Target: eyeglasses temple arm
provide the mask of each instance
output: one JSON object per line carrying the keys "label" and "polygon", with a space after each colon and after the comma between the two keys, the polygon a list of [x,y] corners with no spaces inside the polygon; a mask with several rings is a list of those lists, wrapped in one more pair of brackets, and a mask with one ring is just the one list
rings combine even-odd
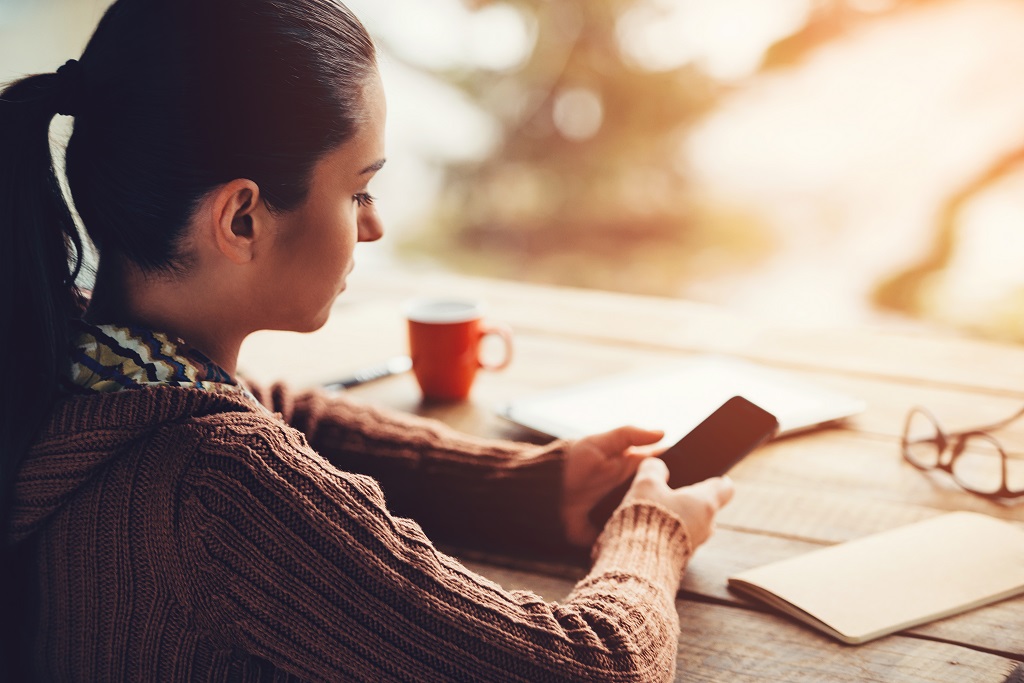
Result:
{"label": "eyeglasses temple arm", "polygon": [[1024,415],[1024,407],[1023,407],[1009,417],[991,424],[976,428],[969,431],[989,431],[1002,428],[1010,424]]}

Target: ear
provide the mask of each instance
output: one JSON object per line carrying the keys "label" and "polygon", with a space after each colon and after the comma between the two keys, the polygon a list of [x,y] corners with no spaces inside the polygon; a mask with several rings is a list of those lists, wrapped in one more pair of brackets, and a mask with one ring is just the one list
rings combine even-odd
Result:
{"label": "ear", "polygon": [[220,187],[215,193],[212,204],[212,225],[216,246],[219,252],[233,263],[240,265],[251,262],[257,253],[257,247],[267,233],[264,212],[259,211],[261,203],[259,186],[255,182],[245,179],[236,179]]}

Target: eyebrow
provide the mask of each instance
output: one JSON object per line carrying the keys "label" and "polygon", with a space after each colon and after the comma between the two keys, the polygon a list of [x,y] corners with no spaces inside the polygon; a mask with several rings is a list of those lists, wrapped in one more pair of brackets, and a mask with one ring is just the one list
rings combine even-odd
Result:
{"label": "eyebrow", "polygon": [[358,175],[363,175],[376,172],[380,170],[386,163],[386,159],[381,159],[366,167]]}

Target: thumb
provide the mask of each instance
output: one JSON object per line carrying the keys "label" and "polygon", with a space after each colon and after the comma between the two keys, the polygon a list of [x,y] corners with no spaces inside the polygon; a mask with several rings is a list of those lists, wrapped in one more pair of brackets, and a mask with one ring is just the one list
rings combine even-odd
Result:
{"label": "thumb", "polygon": [[722,477],[714,477],[695,484],[688,487],[691,491],[705,498],[718,510],[730,502],[734,494],[734,485],[730,477],[724,476]]}
{"label": "thumb", "polygon": [[656,457],[647,457],[641,461],[635,477],[637,480],[642,479],[666,485],[669,477],[669,470],[663,459]]}

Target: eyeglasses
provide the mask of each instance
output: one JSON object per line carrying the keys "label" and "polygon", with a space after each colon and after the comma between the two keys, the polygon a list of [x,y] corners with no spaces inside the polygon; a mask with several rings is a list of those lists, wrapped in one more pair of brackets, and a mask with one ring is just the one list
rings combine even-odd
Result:
{"label": "eyeglasses", "polygon": [[913,466],[923,471],[940,470],[948,473],[965,491],[990,499],[1011,499],[1024,496],[1024,457],[1008,455],[999,441],[988,432],[1005,427],[1024,415],[1024,408],[1008,418],[995,423],[974,429],[950,433],[943,431],[934,415],[923,407],[915,407],[908,414],[901,442],[903,457]]}

